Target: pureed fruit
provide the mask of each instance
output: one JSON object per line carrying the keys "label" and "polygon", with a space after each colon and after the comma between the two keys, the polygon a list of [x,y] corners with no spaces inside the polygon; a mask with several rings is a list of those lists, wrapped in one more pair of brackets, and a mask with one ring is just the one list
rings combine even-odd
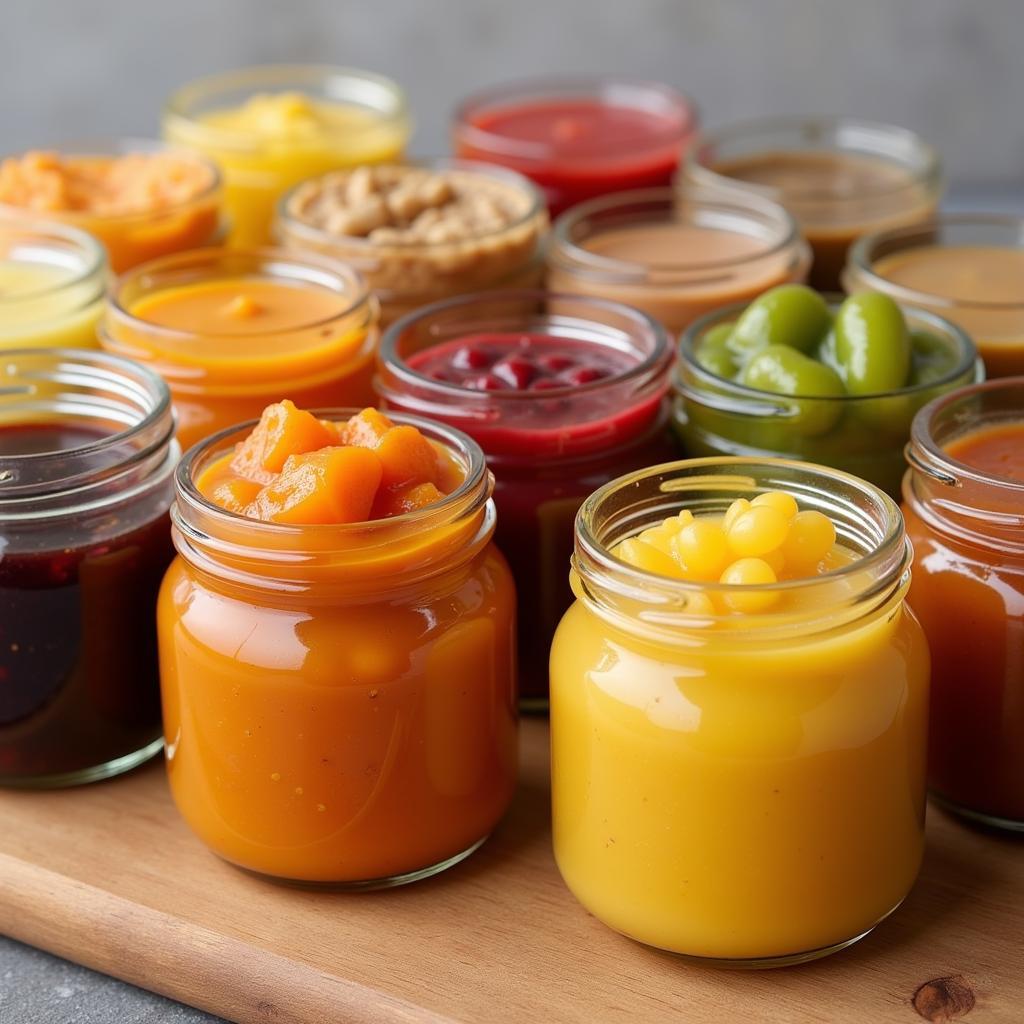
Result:
{"label": "pureed fruit", "polygon": [[491,484],[480,450],[461,434],[423,421],[391,420],[374,410],[322,419],[285,401],[268,408],[255,430],[228,432],[193,450],[179,469],[174,541],[180,553],[164,581],[158,613],[169,778],[177,805],[192,828],[214,851],[236,864],[270,876],[356,887],[409,881],[444,868],[474,850],[500,819],[515,787],[516,713],[514,591],[507,564],[491,543],[494,525]]}
{"label": "pureed fruit", "polygon": [[658,467],[616,480],[586,501],[577,522],[573,586],[577,600],[560,625],[552,650],[551,704],[554,847],[563,878],[583,905],[608,925],[640,941],[690,956],[757,966],[811,959],[847,944],[869,930],[902,900],[916,876],[922,853],[928,658],[920,628],[904,605],[910,555],[896,504],[862,481],[826,469],[770,460],[704,459]]}

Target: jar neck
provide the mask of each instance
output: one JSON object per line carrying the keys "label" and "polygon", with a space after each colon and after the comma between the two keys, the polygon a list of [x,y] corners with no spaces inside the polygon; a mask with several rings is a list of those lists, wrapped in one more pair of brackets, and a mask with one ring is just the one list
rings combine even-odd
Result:
{"label": "jar neck", "polygon": [[[876,619],[901,603],[909,586],[912,552],[897,505],[880,490],[848,474],[779,459],[710,458],[690,460],[638,471],[602,487],[584,503],[576,520],[572,589],[590,611],[633,638],[680,648],[705,648],[718,642],[732,651],[836,636]],[[836,526],[838,542],[855,556],[849,564],[820,576],[768,585],[741,586],[670,579],[626,564],[610,552],[619,542],[687,508],[696,515],[722,515],[732,501],[777,488],[796,496],[802,508],[813,508],[827,515]],[[733,615],[707,609],[722,609],[729,594],[772,591],[779,599],[771,612]]]}

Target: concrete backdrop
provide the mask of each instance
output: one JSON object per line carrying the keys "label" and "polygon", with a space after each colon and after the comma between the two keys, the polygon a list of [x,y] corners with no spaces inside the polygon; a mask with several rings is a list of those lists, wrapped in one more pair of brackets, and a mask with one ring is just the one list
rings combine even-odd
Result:
{"label": "concrete backdrop", "polygon": [[895,122],[920,131],[944,152],[952,181],[962,185],[996,185],[998,191],[1024,187],[1024,2],[1017,0],[219,0],[3,0],[0,36],[0,153],[58,141],[116,134],[156,134],[161,100],[180,83],[201,74],[255,62],[320,61],[372,68],[398,78],[409,91],[418,126],[412,149],[424,155],[445,150],[447,117],[455,101],[470,90],[503,79],[554,71],[606,71],[666,80],[697,98],[707,124],[779,112],[842,112]]}

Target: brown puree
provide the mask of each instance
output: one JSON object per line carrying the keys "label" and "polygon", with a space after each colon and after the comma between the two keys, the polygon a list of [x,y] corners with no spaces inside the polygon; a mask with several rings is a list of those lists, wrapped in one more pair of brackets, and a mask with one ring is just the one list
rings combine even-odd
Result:
{"label": "brown puree", "polygon": [[937,190],[929,179],[922,181],[914,171],[880,156],[820,151],[770,151],[712,163],[714,173],[766,189],[766,195],[783,204],[796,219],[813,250],[814,258],[809,277],[811,285],[822,290],[837,290],[849,246],[861,235],[888,228],[924,222],[933,214],[938,200]]}

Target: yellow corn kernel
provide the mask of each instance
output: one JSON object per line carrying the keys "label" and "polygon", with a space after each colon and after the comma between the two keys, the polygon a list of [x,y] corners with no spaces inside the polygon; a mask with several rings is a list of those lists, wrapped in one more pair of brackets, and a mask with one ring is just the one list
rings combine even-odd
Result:
{"label": "yellow corn kernel", "polygon": [[[777,582],[777,577],[771,566],[764,559],[752,557],[737,559],[725,569],[719,579],[722,584],[733,586],[742,586],[769,585]],[[724,595],[725,602],[735,611],[747,614],[766,612],[779,601],[781,595],[776,591],[766,590],[728,593]]]}
{"label": "yellow corn kernel", "polygon": [[775,508],[785,516],[787,520],[791,520],[799,510],[798,503],[792,495],[784,491],[775,490],[761,493],[750,503],[754,506],[765,506]]}
{"label": "yellow corn kernel", "polygon": [[620,543],[612,552],[620,559],[639,569],[674,578],[681,578],[682,574],[676,561],[668,554],[639,538],[628,538]]}
{"label": "yellow corn kernel", "polygon": [[740,498],[732,502],[725,514],[723,520],[723,526],[727,533],[732,524],[739,515],[751,508],[751,502],[746,499]]}
{"label": "yellow corn kernel", "polygon": [[674,555],[684,568],[688,577],[708,581],[717,580],[731,560],[731,555],[725,533],[719,524],[702,519],[695,519],[680,530],[672,542]]}
{"label": "yellow corn kernel", "polygon": [[806,510],[798,513],[789,525],[789,530],[782,547],[782,552],[788,571],[792,578],[814,575],[818,573],[818,565],[829,553],[835,543],[836,535],[835,527],[829,518],[822,513],[814,510]]}
{"label": "yellow corn kernel", "polygon": [[780,547],[786,539],[790,525],[785,515],[776,508],[765,505],[752,505],[749,509],[736,516],[728,530],[728,543],[735,555],[741,557],[759,557]]}

